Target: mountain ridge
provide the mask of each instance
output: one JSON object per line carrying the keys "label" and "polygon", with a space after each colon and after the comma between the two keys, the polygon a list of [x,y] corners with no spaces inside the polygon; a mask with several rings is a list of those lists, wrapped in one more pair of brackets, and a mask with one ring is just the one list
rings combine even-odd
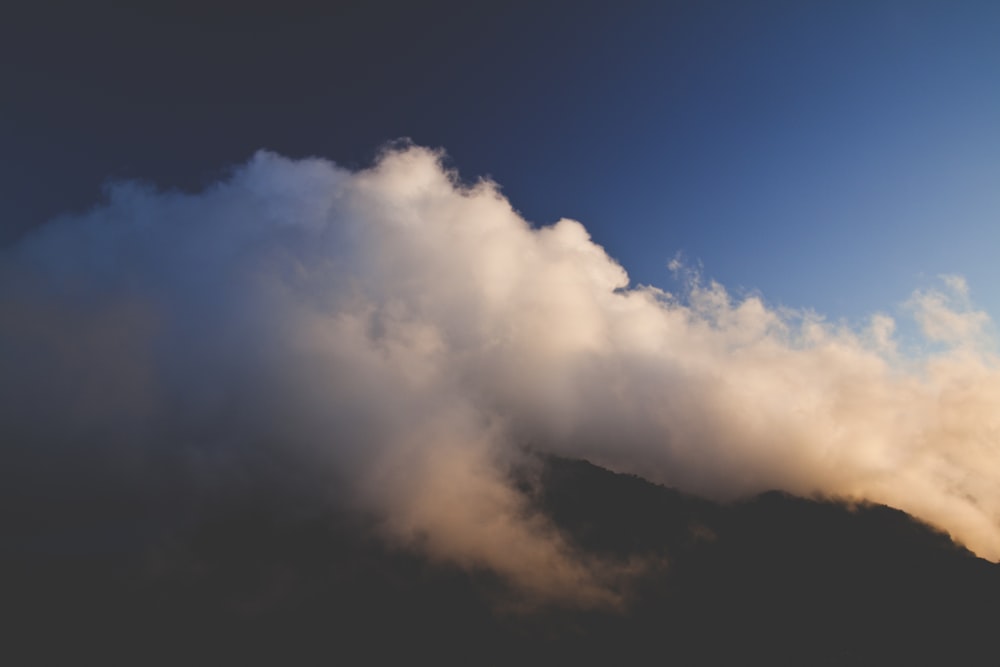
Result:
{"label": "mountain ridge", "polygon": [[10,634],[31,649],[37,664],[99,660],[105,664],[324,664],[341,659],[350,664],[390,664],[408,656],[448,664],[744,664],[990,664],[1000,596],[1000,567],[976,557],[942,533],[898,510],[879,505],[841,503],[770,492],[732,503],[720,504],[574,459],[542,457],[533,482],[525,487],[531,508],[547,517],[579,553],[611,562],[639,561],[648,565],[620,586],[626,604],[618,610],[504,605],[518,594],[494,573],[444,564],[382,542],[369,524],[347,513],[292,516],[259,497],[216,513],[215,517],[144,549],[141,556],[123,563],[97,555],[5,556],[7,607],[18,619]]}

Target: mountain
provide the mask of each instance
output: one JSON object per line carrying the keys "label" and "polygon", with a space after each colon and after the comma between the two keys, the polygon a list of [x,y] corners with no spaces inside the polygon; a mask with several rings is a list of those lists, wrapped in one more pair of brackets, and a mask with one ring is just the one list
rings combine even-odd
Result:
{"label": "mountain", "polygon": [[290,511],[265,494],[213,508],[210,518],[141,546],[83,553],[4,546],[2,579],[6,645],[22,657],[9,664],[247,665],[416,664],[511,665],[541,664],[700,665],[766,664],[831,665],[995,664],[993,635],[1000,619],[1000,568],[975,556],[934,529],[888,507],[799,498],[775,491],[731,504],[714,503],[577,460],[548,457],[523,488],[538,510],[546,514],[581,552],[612,562],[645,564],[620,590],[626,603],[617,611],[513,606],[516,595],[494,574],[444,565],[380,542],[364,519],[347,513]]}

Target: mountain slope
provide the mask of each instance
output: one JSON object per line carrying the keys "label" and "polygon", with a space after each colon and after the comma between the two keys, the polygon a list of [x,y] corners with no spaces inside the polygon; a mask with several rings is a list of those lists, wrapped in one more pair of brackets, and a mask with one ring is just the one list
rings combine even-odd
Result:
{"label": "mountain slope", "polygon": [[641,588],[626,632],[630,643],[652,647],[659,642],[671,643],[683,662],[740,663],[752,658],[793,664],[990,664],[995,660],[990,640],[999,619],[1000,570],[952,542],[947,536],[894,509],[873,505],[850,507],[842,503],[808,500],[773,491],[734,505],[717,505],[646,483],[637,478],[611,474],[581,461],[555,461],[548,467],[542,496],[546,507],[562,528],[591,548],[613,553],[641,550],[666,553],[669,564],[664,574]]}
{"label": "mountain slope", "polygon": [[215,510],[214,518],[133,551],[81,554],[4,549],[4,606],[15,621],[6,628],[26,658],[18,664],[100,663],[105,664],[389,664],[403,660],[431,664],[994,664],[992,637],[999,620],[1000,570],[896,509],[795,498],[775,491],[732,505],[716,504],[578,461],[546,457],[525,491],[581,552],[613,561],[645,563],[643,571],[621,586],[628,603],[619,611],[511,608],[512,592],[493,574],[442,565],[383,544],[362,520],[349,515],[288,512],[263,496]]}

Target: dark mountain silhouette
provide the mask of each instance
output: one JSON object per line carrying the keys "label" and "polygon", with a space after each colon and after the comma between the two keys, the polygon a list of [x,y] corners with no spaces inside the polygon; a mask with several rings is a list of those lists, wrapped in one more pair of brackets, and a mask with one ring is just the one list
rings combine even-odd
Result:
{"label": "dark mountain silhouette", "polygon": [[7,656],[20,656],[7,664],[247,665],[416,664],[718,665],[759,664],[832,665],[996,664],[994,638],[1000,616],[1000,570],[904,513],[886,507],[804,499],[773,492],[733,504],[717,504],[575,460],[548,458],[523,489],[581,551],[612,560],[645,562],[649,566],[622,588],[628,602],[622,611],[584,611],[551,607],[528,610],[510,607],[511,593],[495,575],[438,564],[380,542],[358,516],[292,511],[266,494],[213,509],[213,519],[135,547],[82,554],[5,546],[2,581]]}

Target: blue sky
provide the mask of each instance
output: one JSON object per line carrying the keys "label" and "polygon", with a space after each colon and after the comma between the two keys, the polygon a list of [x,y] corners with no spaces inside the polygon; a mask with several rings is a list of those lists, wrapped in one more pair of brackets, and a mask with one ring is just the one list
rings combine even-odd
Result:
{"label": "blue sky", "polygon": [[[569,122],[576,136],[562,138],[553,153],[579,153],[561,165],[570,173],[548,179],[547,197],[565,202],[639,281],[661,284],[668,280],[664,260],[677,251],[732,288],[760,289],[769,300],[849,318],[892,307],[942,272],[967,275],[977,301],[998,313],[996,251],[1000,237],[1000,122],[1000,48],[994,34],[1000,15],[995,9],[964,3],[801,3],[770,8],[756,2],[740,9],[693,12],[675,27],[659,24],[631,25],[643,47],[627,51],[596,81],[581,71],[574,108],[581,112]],[[505,175],[498,178],[531,218],[533,205],[550,216],[559,214],[545,202],[536,205],[530,186]]]}
{"label": "blue sky", "polygon": [[93,205],[110,179],[139,178],[166,187],[198,189],[263,147],[291,156],[320,155],[353,167],[370,162],[379,146],[399,136],[446,150],[464,177],[492,176],[528,220],[544,225],[564,216],[578,218],[638,282],[674,287],[666,263],[678,253],[733,290],[759,290],[769,302],[813,309],[835,319],[889,310],[943,273],[966,275],[977,304],[1000,315],[996,253],[1000,240],[1000,6],[989,2],[770,2],[586,3],[511,3],[491,9],[471,3],[431,3],[418,9],[403,3],[282,3],[278,9],[262,4],[219,2],[202,6],[155,2],[133,10],[46,3],[22,10],[6,23],[1,72],[12,94],[0,114],[3,241],[56,214]]}
{"label": "blue sky", "polygon": [[954,6],[923,9],[904,4],[852,11],[800,11],[781,16],[751,16],[699,71],[690,90],[662,104],[661,110],[682,109],[676,124],[667,122],[649,133],[649,146],[638,159],[650,175],[637,190],[631,216],[644,219],[652,244],[622,248],[621,255],[637,254],[635,273],[643,277],[654,265],[648,248],[675,243],[726,284],[760,288],[769,298],[834,314],[854,315],[893,304],[918,284],[939,273],[964,273],[981,299],[996,307],[994,250],[997,246],[1000,162],[1000,89],[994,76],[1000,61],[989,17]]}

